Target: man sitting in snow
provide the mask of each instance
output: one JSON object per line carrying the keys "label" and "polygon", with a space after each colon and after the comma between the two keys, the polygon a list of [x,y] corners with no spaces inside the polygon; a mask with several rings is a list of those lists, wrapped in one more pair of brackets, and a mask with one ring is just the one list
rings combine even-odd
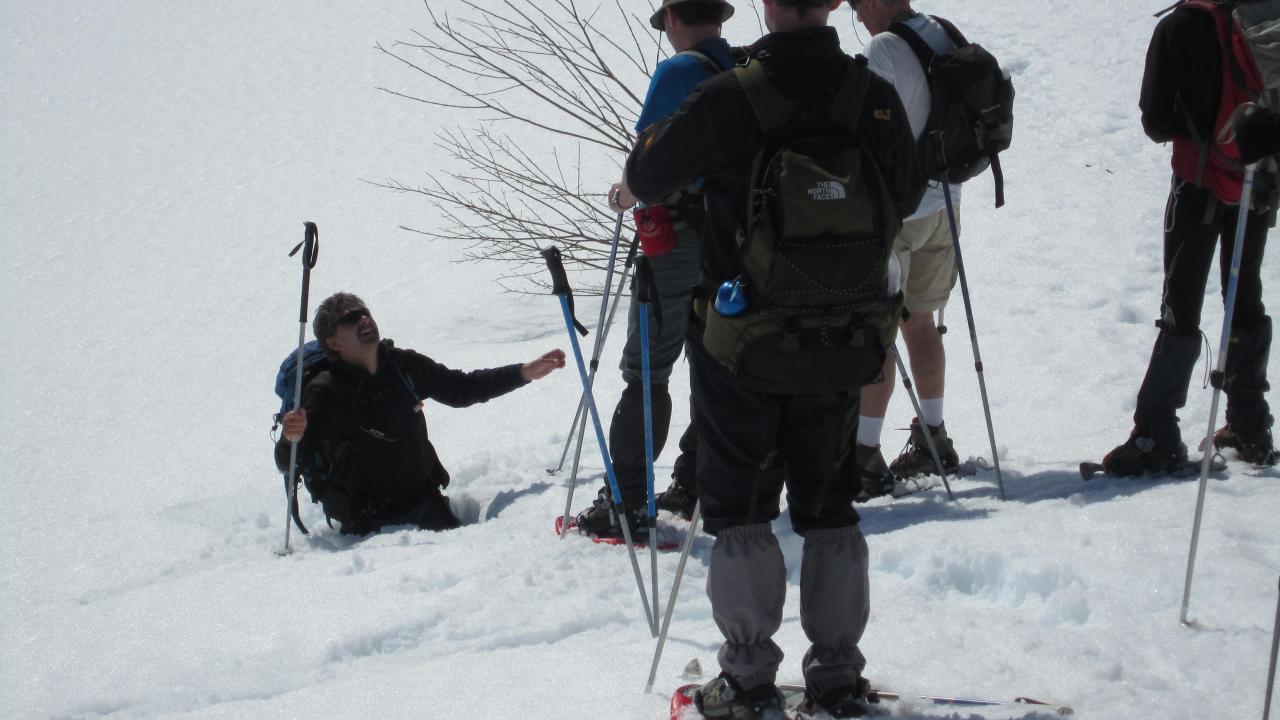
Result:
{"label": "man sitting in snow", "polygon": [[300,441],[298,457],[304,472],[317,456],[329,465],[321,487],[314,483],[309,487],[330,520],[338,520],[344,534],[364,535],[392,525],[412,525],[431,530],[453,529],[460,524],[440,490],[448,485],[449,477],[429,440],[421,401],[430,398],[453,407],[463,407],[498,397],[565,366],[565,353],[555,349],[528,363],[470,372],[454,371],[414,351],[395,348],[390,340],[383,340],[366,304],[355,295],[339,292],[322,301],[313,319],[313,332],[330,357],[330,368],[316,375],[305,387],[301,409],[287,413],[283,420],[284,433],[276,448],[277,466],[287,472],[291,441]]}

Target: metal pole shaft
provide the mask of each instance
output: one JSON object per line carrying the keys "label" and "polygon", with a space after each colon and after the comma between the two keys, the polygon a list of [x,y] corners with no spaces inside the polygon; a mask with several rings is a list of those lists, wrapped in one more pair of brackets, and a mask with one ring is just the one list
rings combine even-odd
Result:
{"label": "metal pole shaft", "polygon": [[[916,395],[907,369],[895,344],[890,350],[894,357],[901,377],[915,410],[917,418],[922,418],[922,410]],[[927,427],[922,419],[920,421],[923,426],[923,432],[926,442],[950,500],[956,500],[949,483],[946,473],[935,444]]]}
{"label": "metal pole shaft", "polygon": [[[578,428],[576,445],[571,475],[570,487],[567,494],[564,520],[562,524],[562,538],[567,531],[580,460],[583,440],[587,419],[585,412],[582,416],[582,423]],[[631,267],[629,258],[628,264],[626,264],[610,305],[609,315],[602,330],[597,329],[597,342],[601,353],[606,339],[613,324],[620,298],[629,277]],[[596,371],[598,367],[598,356],[593,360],[588,379],[588,386],[593,388]],[[580,400],[580,413],[585,409],[587,398],[585,392]]]}
{"label": "metal pole shaft", "polygon": [[647,620],[652,634],[656,637],[657,631],[656,620],[651,611],[629,526],[629,520],[623,504],[606,441],[588,380],[587,372],[573,323],[573,318],[568,295],[559,296],[573,351],[586,398],[587,408],[594,426],[595,432],[605,467],[607,479],[612,493],[615,506],[620,517],[620,524]]}
{"label": "metal pole shaft", "polygon": [[1180,621],[1185,625],[1189,624],[1188,611],[1207,487],[1207,478],[1213,454],[1212,439],[1217,419],[1217,415],[1229,347],[1231,329],[1239,277],[1243,241],[1246,230],[1253,184],[1255,166],[1249,165],[1245,172],[1235,231],[1229,280],[1224,306],[1224,318],[1216,370],[1212,376],[1212,383],[1214,387],[1198,486],[1197,501],[1181,606]]}
{"label": "metal pole shaft", "polygon": [[[592,379],[597,368],[603,345],[603,336],[608,334],[601,329],[606,319],[606,311],[608,307],[621,230],[623,215],[619,213],[616,220],[606,273],[606,280],[602,292],[598,323],[596,328],[597,332],[590,367]],[[584,408],[584,398],[580,397],[580,401],[572,422],[558,465],[550,472],[554,474],[562,469],[568,452],[569,446]]]}
{"label": "metal pole shaft", "polygon": [[651,692],[656,678],[656,674],[671,622],[675,605],[682,579],[691,550],[698,531],[698,526],[700,519],[700,500],[696,502],[683,548],[671,589],[665,613],[657,642],[649,676],[645,689],[646,693]]}
{"label": "metal pole shaft", "polygon": [[[650,304],[642,301],[639,306],[642,371],[643,405],[645,434],[647,519],[650,533],[649,544],[651,563],[651,597],[653,605],[653,617],[657,617],[659,609],[657,562],[657,536],[654,467],[654,443],[650,357],[649,316]],[[642,273],[638,277],[643,282],[646,274]]]}
{"label": "metal pole shaft", "polygon": [[947,214],[951,232],[967,322],[984,411],[1000,499],[1006,500],[1005,492],[995,438],[984,374],[983,364],[981,359],[972,307],[962,257],[961,248],[949,183],[944,175],[942,181]]}
{"label": "metal pole shaft", "polygon": [[1280,652],[1280,597],[1278,597],[1275,623],[1273,633],[1267,684],[1265,695],[1263,720],[1269,720],[1270,711],[1273,701],[1277,667],[1277,657]]}

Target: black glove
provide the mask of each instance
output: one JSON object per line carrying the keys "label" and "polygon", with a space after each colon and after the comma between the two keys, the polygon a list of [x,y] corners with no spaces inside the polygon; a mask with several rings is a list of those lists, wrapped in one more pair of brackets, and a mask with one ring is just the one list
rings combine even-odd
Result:
{"label": "black glove", "polygon": [[1238,120],[1235,130],[1237,146],[1244,164],[1252,164],[1260,160],[1280,153],[1280,114],[1260,107],[1254,107],[1248,112],[1242,113],[1243,117]]}

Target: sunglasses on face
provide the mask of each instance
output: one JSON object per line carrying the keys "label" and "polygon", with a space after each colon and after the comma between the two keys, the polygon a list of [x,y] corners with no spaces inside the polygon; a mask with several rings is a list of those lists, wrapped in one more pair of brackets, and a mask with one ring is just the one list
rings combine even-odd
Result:
{"label": "sunglasses on face", "polygon": [[367,308],[361,307],[350,311],[341,316],[336,323],[339,325],[352,325],[357,323],[363,318],[372,316],[370,312]]}

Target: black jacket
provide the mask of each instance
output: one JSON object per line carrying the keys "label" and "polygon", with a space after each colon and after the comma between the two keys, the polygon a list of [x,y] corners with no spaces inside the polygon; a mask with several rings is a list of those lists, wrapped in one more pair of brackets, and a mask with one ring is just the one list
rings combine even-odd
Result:
{"label": "black jacket", "polygon": [[[452,370],[414,351],[395,348],[390,340],[383,340],[379,347],[378,374],[370,375],[365,369],[336,362],[309,382],[302,397],[309,425],[299,445],[299,461],[305,469],[318,452],[331,463],[331,477],[325,488],[313,488],[328,511],[330,505],[329,492],[343,495],[338,505],[352,507],[357,515],[390,515],[439,492],[450,480],[429,439],[424,414],[417,409],[420,400],[431,399],[452,407],[464,407],[503,395],[525,384],[518,364],[469,372]],[[281,439],[276,448],[277,465],[287,472],[289,443]]]}
{"label": "black jacket", "polygon": [[1194,139],[1188,130],[1187,115],[1191,120],[1200,139],[1208,138],[1214,127],[1221,99],[1223,81],[1220,44],[1215,23],[1207,13],[1194,9],[1176,9],[1160,20],[1155,29],[1148,49],[1139,105],[1141,110],[1144,131],[1154,141],[1163,143],[1178,138]]}
{"label": "black jacket", "polygon": [[[627,181],[634,195],[647,202],[657,202],[700,177],[704,178],[709,211],[703,247],[703,272],[706,280],[715,284],[736,274],[736,232],[745,219],[747,187],[752,159],[767,141],[743,88],[733,73],[723,73],[702,83],[671,116],[649,127],[639,138],[627,162]],[[865,145],[880,165],[902,218],[915,211],[927,182],[921,170],[907,116],[892,85],[873,74],[858,128]],[[848,57],[841,51],[836,30],[826,27],[792,32],[768,34],[749,49],[754,61],[762,62],[779,89],[793,98],[837,89],[848,66]]]}

